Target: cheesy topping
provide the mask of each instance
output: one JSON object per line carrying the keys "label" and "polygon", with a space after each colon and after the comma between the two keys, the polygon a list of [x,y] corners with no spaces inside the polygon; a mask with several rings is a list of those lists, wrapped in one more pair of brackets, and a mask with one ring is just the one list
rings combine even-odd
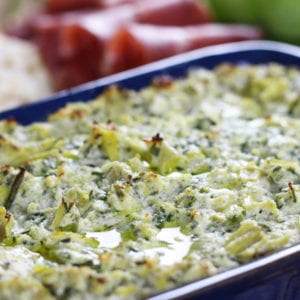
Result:
{"label": "cheesy topping", "polygon": [[190,71],[186,78],[172,80],[164,78],[154,80],[152,85],[139,91],[128,90],[112,86],[96,99],[88,103],[72,103],[51,115],[47,121],[23,127],[10,119],[0,123],[0,299],[7,299],[49,299],[138,299],[235,267],[284,247],[299,242],[300,221],[300,119],[300,74],[297,69],[274,64],[249,66],[245,65],[236,66],[224,64],[211,71],[200,68]]}

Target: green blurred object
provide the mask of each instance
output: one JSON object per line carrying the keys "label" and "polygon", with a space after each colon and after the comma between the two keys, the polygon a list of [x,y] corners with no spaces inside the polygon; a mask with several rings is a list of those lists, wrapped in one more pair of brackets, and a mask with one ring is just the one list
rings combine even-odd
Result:
{"label": "green blurred object", "polygon": [[292,43],[300,45],[300,0],[206,0],[211,7],[216,21],[225,22],[255,24],[262,27],[266,34],[266,38]]}
{"label": "green blurred object", "polygon": [[260,7],[261,13],[261,23],[263,27],[266,31],[272,38],[300,45],[300,0],[259,0]]}
{"label": "green blurred object", "polygon": [[257,3],[256,5],[257,0],[207,0],[213,11],[216,21],[227,22],[235,22],[252,23],[257,23],[258,20],[257,15]]}

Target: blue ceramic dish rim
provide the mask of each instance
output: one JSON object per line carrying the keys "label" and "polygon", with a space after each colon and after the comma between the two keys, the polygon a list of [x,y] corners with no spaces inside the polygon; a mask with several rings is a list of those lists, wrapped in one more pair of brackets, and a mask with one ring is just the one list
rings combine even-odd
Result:
{"label": "blue ceramic dish rim", "polygon": [[[50,96],[35,103],[26,105],[9,110],[0,113],[0,119],[14,118],[21,123],[28,124],[32,122],[44,120],[47,114],[52,112],[63,106],[69,102],[91,100],[101,93],[105,88],[113,84],[117,84],[129,88],[140,88],[150,83],[153,77],[165,74],[170,74],[175,77],[182,76],[190,67],[201,66],[211,68],[222,62],[245,63],[258,63],[277,62],[289,65],[294,65],[300,67],[300,48],[292,45],[271,41],[246,41],[208,47],[192,51],[127,71],[97,80],[77,87],[72,89],[63,91]],[[267,273],[272,268],[280,267],[277,273],[284,272],[287,266],[291,265],[296,261],[300,263],[300,244],[297,244],[233,269],[202,279],[187,284],[150,297],[151,300],[168,299],[185,299],[195,296],[199,297],[203,295],[205,300],[211,291],[218,289],[224,291],[235,288],[234,284],[238,282],[249,282],[244,288],[249,288],[249,286],[255,284],[255,276],[257,275],[258,280],[262,278],[268,278]],[[38,109],[37,115],[33,112]],[[29,115],[24,119],[24,114]],[[136,82],[142,78],[142,82]]]}

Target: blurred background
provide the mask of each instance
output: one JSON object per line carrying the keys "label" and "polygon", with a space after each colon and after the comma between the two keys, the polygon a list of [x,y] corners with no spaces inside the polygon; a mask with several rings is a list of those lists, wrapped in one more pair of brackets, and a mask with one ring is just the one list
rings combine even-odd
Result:
{"label": "blurred background", "polygon": [[[201,0],[208,4],[212,11],[213,17],[216,22],[233,23],[243,23],[259,25],[264,29],[267,39],[272,39],[300,45],[300,0]],[[14,24],[30,14],[36,9],[44,6],[47,0],[0,0],[0,20],[2,28]]]}

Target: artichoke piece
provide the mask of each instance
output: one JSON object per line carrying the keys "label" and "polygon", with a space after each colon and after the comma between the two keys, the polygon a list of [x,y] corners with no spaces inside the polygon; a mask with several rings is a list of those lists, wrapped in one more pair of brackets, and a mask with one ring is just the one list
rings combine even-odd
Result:
{"label": "artichoke piece", "polygon": [[262,256],[273,251],[277,250],[282,248],[289,242],[290,238],[289,234],[274,234],[274,236],[268,236],[264,234],[263,233],[263,238],[249,247],[239,254],[239,258],[244,260],[248,260],[257,257]]}
{"label": "artichoke piece", "polygon": [[244,200],[243,205],[244,210],[245,208],[246,216],[250,216],[256,220],[261,219],[259,218],[266,219],[275,218],[279,215],[279,211],[274,200],[270,199],[266,199],[260,202],[253,200],[249,197]]}
{"label": "artichoke piece", "polygon": [[145,140],[149,148],[149,152],[151,155],[149,158],[151,167],[158,170],[162,174],[168,174],[172,172],[180,170],[184,168],[184,157],[177,152],[175,148],[174,148],[165,141],[163,139],[158,133],[155,137],[154,135],[151,140]]}
{"label": "artichoke piece", "polygon": [[104,150],[107,154],[110,160],[115,161],[120,160],[120,142],[118,134],[115,131],[111,130],[101,130],[102,138],[102,146]]}
{"label": "artichoke piece", "polygon": [[177,151],[172,147],[165,142],[163,142],[161,146],[161,149],[159,155],[159,169],[162,174],[166,174],[183,169],[183,157],[177,153]]}
{"label": "artichoke piece", "polygon": [[[14,300],[32,299],[55,300],[55,299],[48,290],[42,283],[35,279],[24,277],[18,277],[8,280],[0,280],[0,299],[5,300],[15,299]],[[13,286],[13,294],[11,293]]]}
{"label": "artichoke piece", "polygon": [[238,256],[243,251],[249,247],[263,238],[263,233],[260,228],[255,221],[246,220],[241,224],[239,228],[228,237],[225,247],[228,252],[233,255]]}
{"label": "artichoke piece", "polygon": [[261,256],[271,252],[284,246],[289,242],[290,238],[289,234],[282,233],[282,234],[271,233],[267,234],[263,232],[258,224],[254,221],[247,220],[243,222],[239,228],[233,233],[229,236],[226,243],[225,248],[229,253],[233,255],[240,261],[248,261],[253,258]]}
{"label": "artichoke piece", "polygon": [[280,189],[284,188],[287,186],[288,182],[293,182],[294,184],[298,184],[299,182],[300,171],[300,167],[298,163],[297,162],[293,162],[285,161],[274,159],[267,159],[263,165],[262,164],[262,168],[266,174],[276,186]]}
{"label": "artichoke piece", "polygon": [[94,238],[86,237],[77,233],[72,232],[68,232],[56,231],[50,235],[43,238],[30,248],[31,251],[39,253],[48,260],[62,264],[85,265],[95,265],[99,264],[98,255],[93,251],[99,246],[99,242]]}
{"label": "artichoke piece", "polygon": [[0,201],[3,202],[3,199],[7,199],[8,196],[10,192],[10,188],[9,187],[4,185],[0,185]]}
{"label": "artichoke piece", "polygon": [[138,197],[135,192],[134,190],[129,183],[127,183],[115,182],[111,187],[111,188],[108,193],[108,196],[107,201],[112,207],[118,211],[125,211],[129,212],[138,211],[140,206]]}
{"label": "artichoke piece", "polygon": [[124,163],[116,161],[112,162],[109,162],[104,165],[103,164],[102,170],[104,174],[110,183],[113,183],[119,180],[121,180],[126,181],[131,174],[131,168],[125,163]]}
{"label": "artichoke piece", "polygon": [[19,145],[15,144],[11,141],[0,136],[0,144],[1,148],[0,159],[0,164],[8,164],[14,166],[19,166],[27,162],[34,161],[40,159],[45,159],[51,157],[57,157],[58,153],[58,149],[63,148],[63,143],[61,139],[49,138],[39,143],[36,143],[34,146],[29,143],[27,146],[23,147]]}
{"label": "artichoke piece", "polygon": [[65,201],[63,198],[61,204],[58,208],[55,215],[54,219],[51,225],[51,229],[54,230],[73,231],[77,231],[79,216],[80,218],[80,214],[74,202],[72,201]]}

